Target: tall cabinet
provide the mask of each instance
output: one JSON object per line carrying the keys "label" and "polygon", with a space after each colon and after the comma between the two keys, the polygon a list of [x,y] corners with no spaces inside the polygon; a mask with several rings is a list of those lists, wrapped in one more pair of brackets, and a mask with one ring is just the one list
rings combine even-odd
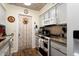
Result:
{"label": "tall cabinet", "polygon": [[67,15],[66,17],[67,13],[67,7],[65,3],[61,3],[63,4],[57,4],[56,7],[56,15],[57,23],[60,24],[66,24],[67,20],[66,21]]}

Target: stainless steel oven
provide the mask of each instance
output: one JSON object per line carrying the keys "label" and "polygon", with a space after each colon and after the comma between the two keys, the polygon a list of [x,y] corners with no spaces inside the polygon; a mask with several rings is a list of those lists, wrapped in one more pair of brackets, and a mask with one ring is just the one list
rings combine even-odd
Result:
{"label": "stainless steel oven", "polygon": [[45,48],[49,49],[48,48],[48,43],[47,42],[43,42],[44,49]]}
{"label": "stainless steel oven", "polygon": [[42,55],[47,56],[48,54],[48,40],[47,40],[40,38],[40,44],[39,51]]}

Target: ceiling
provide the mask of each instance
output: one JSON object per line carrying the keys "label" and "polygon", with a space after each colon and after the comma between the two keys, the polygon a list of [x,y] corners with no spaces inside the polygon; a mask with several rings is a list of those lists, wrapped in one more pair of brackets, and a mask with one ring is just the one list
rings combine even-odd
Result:
{"label": "ceiling", "polygon": [[24,3],[9,3],[9,4],[18,6],[28,8],[30,9],[39,11],[40,10],[47,4],[45,3],[33,3],[29,6],[24,5]]}

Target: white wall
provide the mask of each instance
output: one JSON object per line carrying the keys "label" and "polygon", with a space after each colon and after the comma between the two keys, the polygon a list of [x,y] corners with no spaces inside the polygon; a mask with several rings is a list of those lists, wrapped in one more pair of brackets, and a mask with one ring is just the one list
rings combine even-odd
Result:
{"label": "white wall", "polygon": [[68,50],[67,51],[68,55],[73,55],[74,53],[73,54],[74,50],[74,43],[73,34],[73,30],[79,30],[79,3],[69,3],[71,4],[67,4],[67,17],[68,19],[67,20],[68,24],[67,22],[68,26],[67,28],[68,28],[67,32],[68,30],[67,35],[67,42],[68,46],[67,44],[68,49],[67,47]]}
{"label": "white wall", "polygon": [[[15,22],[13,23],[9,23],[11,22],[5,21],[7,22],[6,26],[7,24],[7,34],[14,33],[14,35],[13,39],[14,39],[13,43],[13,47],[12,52],[16,52],[18,49],[18,19],[19,21],[18,16],[20,14],[24,14],[24,10],[25,8],[12,5],[6,4],[5,5],[6,10],[7,14],[7,17],[10,16],[14,16],[15,18]],[[38,16],[39,12],[37,11],[32,10],[28,9],[29,12],[28,15],[32,16],[32,48],[35,48],[35,34],[34,36],[35,32],[34,27],[34,22],[38,23],[36,24],[39,25],[38,20],[39,20]],[[7,18],[5,19],[7,20]]]}

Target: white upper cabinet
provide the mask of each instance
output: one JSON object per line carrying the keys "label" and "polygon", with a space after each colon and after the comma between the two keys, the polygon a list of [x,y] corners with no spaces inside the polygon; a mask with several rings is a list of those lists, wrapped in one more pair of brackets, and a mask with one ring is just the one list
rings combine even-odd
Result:
{"label": "white upper cabinet", "polygon": [[43,14],[45,14],[45,19],[48,19],[49,18],[49,14],[47,10],[47,12]]}
{"label": "white upper cabinet", "polygon": [[41,15],[40,20],[41,18],[42,24],[43,26],[47,25],[56,24],[56,19],[55,12],[55,8],[52,8],[48,10],[48,11]]}
{"label": "white upper cabinet", "polygon": [[48,11],[43,14],[45,14],[44,25],[49,25],[50,23],[49,16],[50,18],[49,14],[49,11]]}
{"label": "white upper cabinet", "polygon": [[44,20],[45,18],[43,14],[40,16],[40,21],[41,19],[40,24],[41,27],[44,26]]}
{"label": "white upper cabinet", "polygon": [[55,9],[55,7],[54,7],[50,9],[49,9],[46,14],[49,15],[45,17],[47,17],[45,21],[46,23],[46,25],[56,24],[56,17],[55,12],[56,14]]}
{"label": "white upper cabinet", "polygon": [[55,13],[55,7],[54,7],[49,10],[50,14],[50,17],[53,19],[55,19],[55,15],[56,11]]}
{"label": "white upper cabinet", "polygon": [[6,23],[6,12],[3,6],[0,4],[0,24],[5,25]]}
{"label": "white upper cabinet", "polygon": [[66,17],[67,19],[66,15],[67,11],[66,4],[64,3],[61,4],[59,3],[57,4],[51,8],[43,14],[42,14],[40,18],[42,23],[42,26],[54,24],[66,24],[67,22]]}
{"label": "white upper cabinet", "polygon": [[56,12],[57,22],[58,24],[62,24],[66,23],[66,17],[67,19],[66,15],[67,11],[66,4],[62,3],[64,4],[58,4],[56,7]]}
{"label": "white upper cabinet", "polygon": [[49,10],[50,14],[50,24],[56,24],[56,14],[55,7],[54,7]]}

